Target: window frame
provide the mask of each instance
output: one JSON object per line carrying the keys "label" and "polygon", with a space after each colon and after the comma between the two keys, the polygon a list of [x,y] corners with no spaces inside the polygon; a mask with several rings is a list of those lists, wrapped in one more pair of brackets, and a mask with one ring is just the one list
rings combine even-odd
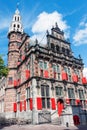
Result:
{"label": "window frame", "polygon": [[[55,95],[58,96],[63,96],[63,88],[60,86],[55,86]],[[61,90],[60,91],[60,89],[61,89]],[[57,93],[58,93],[58,94],[57,95]]]}
{"label": "window frame", "polygon": [[78,89],[79,98],[82,100],[85,99],[84,90],[80,89]]}
{"label": "window frame", "polygon": [[30,87],[26,88],[26,99],[28,100],[30,97]]}
{"label": "window frame", "polygon": [[42,103],[42,109],[50,109],[50,89],[48,85],[41,85],[41,89]]}
{"label": "window frame", "polygon": [[74,88],[68,88],[68,97],[71,99],[75,99],[75,95]]}
{"label": "window frame", "polygon": [[17,95],[17,103],[21,102],[20,101],[20,92],[18,92]]}

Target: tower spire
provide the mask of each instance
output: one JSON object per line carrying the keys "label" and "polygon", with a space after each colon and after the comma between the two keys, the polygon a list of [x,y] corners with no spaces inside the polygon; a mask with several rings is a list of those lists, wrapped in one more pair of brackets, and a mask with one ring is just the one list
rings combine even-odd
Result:
{"label": "tower spire", "polygon": [[18,32],[23,33],[23,28],[21,20],[21,16],[18,8],[19,3],[17,3],[17,9],[15,11],[15,15],[14,13],[13,18],[11,24],[9,28],[9,33],[12,32]]}

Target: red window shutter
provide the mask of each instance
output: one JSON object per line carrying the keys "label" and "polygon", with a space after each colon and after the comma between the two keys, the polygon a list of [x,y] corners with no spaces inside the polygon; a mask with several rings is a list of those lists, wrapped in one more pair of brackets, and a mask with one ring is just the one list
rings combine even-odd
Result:
{"label": "red window shutter", "polygon": [[51,104],[52,110],[56,110],[56,105],[55,98],[51,98]]}
{"label": "red window shutter", "polygon": [[22,110],[22,102],[20,102],[20,113]]}
{"label": "red window shutter", "polygon": [[72,76],[73,82],[77,83],[78,81],[78,76],[76,75],[74,75]]}
{"label": "red window shutter", "polygon": [[62,72],[62,80],[66,80],[64,81],[68,80],[68,76],[66,72]]}
{"label": "red window shutter", "polygon": [[80,100],[78,99],[76,99],[76,104],[77,106],[80,102]]}
{"label": "red window shutter", "polygon": [[66,103],[69,104],[70,104],[70,99],[66,99]]}
{"label": "red window shutter", "polygon": [[26,111],[26,100],[24,100],[24,111]]}
{"label": "red window shutter", "polygon": [[83,77],[82,80],[82,82],[84,85],[87,84],[87,82],[86,77]]}
{"label": "red window shutter", "polygon": [[30,78],[30,70],[26,70],[25,74],[26,72],[26,79]]}
{"label": "red window shutter", "polygon": [[44,71],[44,76],[45,78],[49,78],[49,74],[47,70]]}
{"label": "red window shutter", "polygon": [[33,105],[32,98],[30,98],[30,110],[34,109],[33,108]]}
{"label": "red window shutter", "polygon": [[14,103],[13,106],[13,111],[16,112],[17,112],[17,103]]}
{"label": "red window shutter", "polygon": [[37,108],[38,110],[42,110],[42,98],[38,97],[37,100]]}
{"label": "red window shutter", "polygon": [[17,87],[17,80],[14,80],[14,87]]}
{"label": "red window shutter", "polygon": [[85,101],[87,105],[87,100],[85,100]]}

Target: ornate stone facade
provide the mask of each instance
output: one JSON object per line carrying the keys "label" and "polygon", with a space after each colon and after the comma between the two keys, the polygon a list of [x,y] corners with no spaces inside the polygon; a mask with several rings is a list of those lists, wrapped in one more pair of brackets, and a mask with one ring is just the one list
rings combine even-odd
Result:
{"label": "ornate stone facade", "polygon": [[[34,124],[49,122],[65,125],[67,124],[76,125],[80,124],[87,123],[87,81],[85,77],[83,77],[83,63],[81,57],[77,58],[74,57],[71,49],[71,45],[69,41],[65,40],[63,31],[61,31],[57,24],[51,29],[51,35],[47,30],[47,44],[43,46],[39,45],[37,40],[36,39],[35,43],[31,43],[29,34],[24,33],[23,28],[21,23],[21,19],[19,11],[17,9],[13,17],[13,19],[11,25],[9,29],[8,36],[9,41],[8,46],[8,63],[9,73],[6,79],[5,78],[6,83],[5,88],[4,87],[5,92],[3,97],[4,105],[3,111],[0,108],[0,112],[3,112],[5,113],[6,118],[18,118],[26,120],[26,119],[30,120]],[[2,99],[0,94],[0,104]],[[0,85],[0,90],[1,92],[2,85]]]}

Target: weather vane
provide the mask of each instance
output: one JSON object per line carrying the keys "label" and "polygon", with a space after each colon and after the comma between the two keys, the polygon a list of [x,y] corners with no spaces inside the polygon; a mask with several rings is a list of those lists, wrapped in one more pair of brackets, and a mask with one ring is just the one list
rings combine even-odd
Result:
{"label": "weather vane", "polygon": [[17,4],[17,10],[19,6],[19,1]]}

